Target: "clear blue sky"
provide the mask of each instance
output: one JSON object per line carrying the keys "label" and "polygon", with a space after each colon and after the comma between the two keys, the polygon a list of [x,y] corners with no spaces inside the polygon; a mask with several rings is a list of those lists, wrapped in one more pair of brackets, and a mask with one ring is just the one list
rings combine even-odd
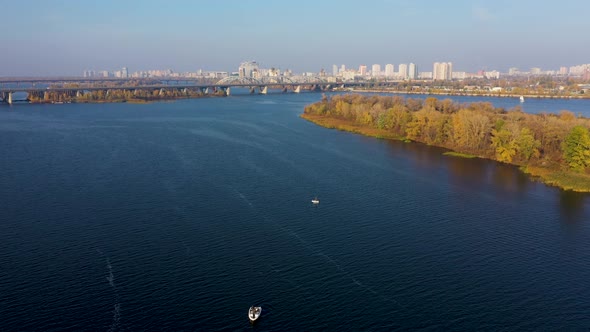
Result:
{"label": "clear blue sky", "polygon": [[472,71],[482,69],[506,71],[513,66],[528,70],[531,66],[549,69],[590,62],[590,0],[489,0],[405,0],[339,1],[227,0],[189,1],[161,0],[106,0],[96,1],[0,0],[0,29],[2,33],[0,51],[0,76],[80,75],[84,69],[115,70],[125,66],[131,71],[153,69],[170,69],[177,71],[215,70],[235,71],[242,60],[256,60],[264,67],[292,68],[295,72],[329,70],[334,63],[358,68],[359,64],[417,63],[420,71],[431,71],[433,61],[453,61],[455,70]]}

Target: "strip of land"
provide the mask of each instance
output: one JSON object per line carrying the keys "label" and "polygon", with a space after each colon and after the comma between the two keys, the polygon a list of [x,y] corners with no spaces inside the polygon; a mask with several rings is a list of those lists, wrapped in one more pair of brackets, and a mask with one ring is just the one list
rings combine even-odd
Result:
{"label": "strip of land", "polygon": [[307,106],[301,117],[321,126],[379,138],[392,139],[416,142],[450,149],[449,155],[468,158],[479,157],[519,166],[522,171],[547,184],[567,190],[590,193],[590,119],[579,117],[568,111],[563,111],[559,114],[526,114],[518,107],[511,110],[496,108],[490,103],[479,102],[467,104],[459,104],[449,99],[441,100],[431,97],[426,100],[386,96],[371,96],[352,94],[323,97],[322,101]]}

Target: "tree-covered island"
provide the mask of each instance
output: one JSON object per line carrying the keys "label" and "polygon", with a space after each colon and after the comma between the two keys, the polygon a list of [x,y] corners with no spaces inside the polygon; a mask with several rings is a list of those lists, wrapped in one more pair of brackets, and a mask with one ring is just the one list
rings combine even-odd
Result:
{"label": "tree-covered island", "polygon": [[568,190],[590,192],[590,119],[578,116],[568,111],[563,111],[558,114],[532,114],[524,113],[519,106],[507,111],[502,108],[496,108],[489,102],[477,102],[466,104],[459,104],[449,99],[441,100],[431,97],[424,100],[409,98],[371,95],[350,94],[325,97],[319,102],[306,106],[302,117],[321,126],[358,133],[374,137],[412,141],[445,148],[453,151],[451,155],[472,156],[490,159],[519,166],[525,172],[549,184]]}

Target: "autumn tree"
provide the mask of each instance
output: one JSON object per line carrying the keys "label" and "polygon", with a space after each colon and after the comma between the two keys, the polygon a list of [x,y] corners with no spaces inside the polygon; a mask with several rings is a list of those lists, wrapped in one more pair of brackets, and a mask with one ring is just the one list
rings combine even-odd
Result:
{"label": "autumn tree", "polygon": [[583,171],[590,166],[590,134],[587,127],[579,125],[572,128],[572,129],[566,137],[563,143],[564,158],[567,164],[572,170],[580,172]]}

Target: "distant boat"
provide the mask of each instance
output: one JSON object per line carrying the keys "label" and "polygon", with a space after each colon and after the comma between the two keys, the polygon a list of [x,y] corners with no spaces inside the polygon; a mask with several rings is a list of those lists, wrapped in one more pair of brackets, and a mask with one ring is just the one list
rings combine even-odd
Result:
{"label": "distant boat", "polygon": [[319,204],[320,202],[318,198],[317,197],[313,199],[310,201],[314,204]]}
{"label": "distant boat", "polygon": [[252,306],[249,308],[248,315],[250,322],[255,322],[260,316],[262,309],[261,307],[256,307]]}
{"label": "distant boat", "polygon": [[525,102],[523,101],[525,101],[523,96],[520,96],[520,102],[523,103]]}

